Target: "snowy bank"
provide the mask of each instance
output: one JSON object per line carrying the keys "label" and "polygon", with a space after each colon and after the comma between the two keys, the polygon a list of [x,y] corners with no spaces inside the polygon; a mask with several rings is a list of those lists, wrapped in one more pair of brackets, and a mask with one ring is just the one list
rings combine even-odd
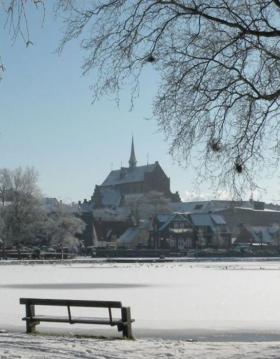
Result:
{"label": "snowy bank", "polygon": [[280,355],[280,342],[252,342],[248,343],[228,342],[193,342],[173,340],[153,339],[146,340],[142,339],[134,341],[85,338],[42,336],[29,336],[24,334],[10,333],[2,333],[0,336],[0,359],[43,359],[47,358],[56,359],[119,359],[141,359],[145,358],[154,359],[163,358],[190,359],[196,358],[219,359],[254,359],[258,358],[273,359],[278,359]]}

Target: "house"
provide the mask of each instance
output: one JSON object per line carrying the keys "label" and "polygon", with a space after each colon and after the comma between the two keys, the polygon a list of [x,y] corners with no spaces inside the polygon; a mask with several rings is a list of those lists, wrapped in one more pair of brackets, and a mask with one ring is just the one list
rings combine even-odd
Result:
{"label": "house", "polygon": [[144,249],[149,247],[150,229],[150,221],[145,220],[141,220],[138,224],[132,227],[129,227],[117,240],[117,247],[119,248],[130,249]]}
{"label": "house", "polygon": [[92,213],[93,213],[93,223],[97,239],[96,243],[96,247],[111,248],[115,248],[117,245],[117,239],[129,228],[134,226],[135,222],[131,214],[131,211],[127,208],[118,208],[116,209],[103,208],[99,209],[94,209]]}
{"label": "house", "polygon": [[193,201],[183,202],[171,203],[170,207],[172,211],[182,212],[196,213],[200,212],[203,213],[219,211],[228,209],[237,208],[235,207],[257,210],[264,210],[266,204],[263,202],[251,200],[247,201],[225,200],[201,200],[199,201]]}
{"label": "house", "polygon": [[195,229],[196,234],[197,238],[197,247],[200,248],[206,247],[219,248],[229,248],[231,244],[231,234],[226,224],[225,219],[221,215],[209,212],[211,213],[191,213],[187,215]]}
{"label": "house", "polygon": [[[203,216],[204,225],[202,227],[200,223],[194,224],[198,226],[202,245],[208,245],[215,246],[214,242],[211,243],[212,233],[214,233],[212,229],[213,225],[216,227],[215,232],[219,227],[218,223],[213,223],[213,216],[206,218],[205,215],[217,215],[221,216],[226,224],[228,234],[231,233],[232,243],[245,236],[244,229],[241,236],[241,229],[245,227],[270,227],[280,226],[280,215],[279,206],[266,205],[264,202],[251,200],[246,201],[219,200],[173,203],[169,204],[171,209],[191,213],[194,219],[200,222],[203,218],[199,215]],[[229,238],[225,231],[222,237],[225,238]],[[245,237],[247,238],[247,233]]]}
{"label": "house", "polygon": [[280,227],[275,225],[271,226],[255,226],[243,225],[240,230],[240,232],[234,244],[239,244],[262,245],[271,245],[280,246]]}
{"label": "house", "polygon": [[233,242],[240,237],[240,232],[244,225],[252,227],[265,227],[280,226],[280,211],[274,210],[250,208],[238,207],[231,207],[214,212],[220,215],[224,218],[231,233],[233,238]]}
{"label": "house", "polygon": [[195,240],[196,240],[194,227],[186,214],[180,213],[174,213],[170,214],[160,214],[156,216],[153,220],[152,228],[150,245],[154,248],[159,248],[179,250],[185,250],[195,248]]}

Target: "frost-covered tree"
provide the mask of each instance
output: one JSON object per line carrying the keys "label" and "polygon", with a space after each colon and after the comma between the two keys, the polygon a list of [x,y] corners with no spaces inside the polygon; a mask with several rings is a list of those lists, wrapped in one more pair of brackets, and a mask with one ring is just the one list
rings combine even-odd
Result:
{"label": "frost-covered tree", "polygon": [[26,169],[18,168],[14,170],[2,169],[0,172],[1,201],[2,205],[0,209],[1,219],[1,238],[5,245],[14,245],[19,248],[23,245],[27,245],[32,243],[36,240],[40,227],[45,215],[41,207],[40,200],[40,191],[37,183],[38,177],[37,172],[32,168],[27,167]]}
{"label": "frost-covered tree", "polygon": [[12,187],[10,171],[8,169],[4,168],[5,169],[0,169],[0,193],[1,205],[4,206],[5,206],[6,202],[10,200],[11,195],[10,191]]}
{"label": "frost-covered tree", "polygon": [[60,248],[63,253],[63,246],[75,251],[78,249],[79,243],[78,237],[83,231],[85,227],[85,223],[74,215],[59,207],[56,212],[48,213],[42,204],[42,199],[38,182],[38,175],[34,168],[24,168],[17,168],[13,170],[5,169],[0,169],[0,197],[1,201],[0,212],[0,238],[2,242],[1,246],[4,252],[6,245],[12,245],[17,247],[19,255],[22,246],[34,247],[42,244],[47,245],[53,244]]}
{"label": "frost-covered tree", "polygon": [[52,245],[56,246],[61,252],[62,257],[63,259],[63,251],[65,247],[71,251],[77,253],[80,245],[79,236],[85,229],[85,223],[81,219],[77,217],[72,213],[67,212],[63,208],[59,208],[57,211],[50,214],[49,218],[50,224],[49,228],[50,232],[49,233]]}

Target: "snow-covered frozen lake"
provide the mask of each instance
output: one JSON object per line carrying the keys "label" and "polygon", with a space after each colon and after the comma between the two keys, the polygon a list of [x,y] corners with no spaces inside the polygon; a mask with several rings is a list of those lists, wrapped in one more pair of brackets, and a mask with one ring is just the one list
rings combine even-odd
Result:
{"label": "snow-covered frozen lake", "polygon": [[[24,332],[25,324],[21,320],[24,314],[24,307],[19,305],[19,297],[60,298],[102,300],[120,300],[125,305],[131,307],[132,317],[136,320],[133,326],[135,337],[155,337],[208,340],[220,340],[223,336],[231,337],[240,340],[244,339],[243,333],[247,333],[247,338],[257,333],[259,338],[268,334],[274,341],[274,337],[280,338],[280,261],[210,262],[175,263],[133,263],[129,264],[103,263],[42,264],[0,265],[0,299],[1,303],[0,316],[0,329],[20,331]],[[60,330],[67,332],[94,333],[93,327],[64,324],[51,324],[43,323],[37,327],[39,331]],[[96,327],[96,333],[107,330],[99,327]],[[109,333],[118,335],[114,327]],[[53,309],[61,314],[62,308]],[[81,313],[89,315],[87,308],[85,313]]]}
{"label": "snow-covered frozen lake", "polygon": [[[60,359],[89,358],[103,359],[172,358],[176,359],[187,358],[231,359],[256,358],[276,359],[280,358],[280,313],[279,309],[280,289],[280,261],[208,262],[184,263],[124,264],[104,263],[16,264],[0,263],[0,359],[38,359],[53,358]],[[107,330],[99,327],[71,325],[42,323],[37,327],[41,335],[25,335],[25,326],[21,319],[24,314],[24,307],[19,305],[19,297],[66,298],[112,300],[121,300],[123,304],[131,306],[132,316],[136,319],[133,328],[137,341],[113,340],[109,338],[120,336],[115,328]],[[93,338],[101,334],[105,335],[107,339]],[[60,314],[62,309],[52,308]],[[90,314],[86,308],[84,315]],[[39,309],[43,314],[44,308]],[[92,336],[87,338],[84,334]]]}

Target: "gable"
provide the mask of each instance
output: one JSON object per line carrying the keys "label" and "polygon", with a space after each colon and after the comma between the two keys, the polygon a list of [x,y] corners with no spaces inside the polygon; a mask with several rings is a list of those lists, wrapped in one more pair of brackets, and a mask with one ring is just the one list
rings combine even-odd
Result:
{"label": "gable", "polygon": [[186,224],[190,227],[192,227],[192,225],[186,215],[179,213],[175,213],[171,214],[163,215],[158,215],[157,217],[160,223],[160,226],[159,231],[163,231],[164,229],[168,227],[172,224],[177,222]]}

